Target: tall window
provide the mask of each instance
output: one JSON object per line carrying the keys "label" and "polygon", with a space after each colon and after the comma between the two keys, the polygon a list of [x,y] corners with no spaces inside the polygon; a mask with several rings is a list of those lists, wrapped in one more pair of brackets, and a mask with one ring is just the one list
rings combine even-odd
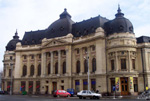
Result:
{"label": "tall window", "polygon": [[8,93],[10,90],[10,86],[11,82],[7,82],[7,89]]}
{"label": "tall window", "polygon": [[132,59],[132,68],[135,69],[135,59]]}
{"label": "tall window", "polygon": [[75,92],[79,92],[80,90],[80,84],[79,80],[75,80]]}
{"label": "tall window", "polygon": [[115,78],[111,78],[110,81],[111,79],[111,92],[115,92],[113,90],[113,88],[115,85]]}
{"label": "tall window", "polygon": [[134,85],[134,92],[138,92],[138,81],[136,77],[135,76],[133,81]]}
{"label": "tall window", "polygon": [[23,72],[22,70],[23,75],[21,76],[26,76],[27,74],[27,66],[25,64],[23,67]]}
{"label": "tall window", "polygon": [[92,91],[96,91],[96,80],[95,79],[91,79],[91,89]]}
{"label": "tall window", "polygon": [[51,66],[49,62],[47,69],[48,67],[48,75],[49,75],[51,71]]}
{"label": "tall window", "polygon": [[84,73],[87,73],[88,71],[87,60],[85,58],[84,63]]}
{"label": "tall window", "polygon": [[126,59],[121,59],[121,69],[126,69]]}
{"label": "tall window", "polygon": [[92,60],[92,72],[95,72],[96,70],[96,59],[94,57]]}
{"label": "tall window", "polygon": [[66,72],[66,62],[63,62],[63,74],[67,73]]}
{"label": "tall window", "polygon": [[11,69],[9,69],[9,77],[11,77]]}
{"label": "tall window", "polygon": [[58,62],[56,62],[55,65],[55,74],[58,74]]}
{"label": "tall window", "polygon": [[32,94],[33,90],[33,81],[29,81],[29,93]]}
{"label": "tall window", "polygon": [[40,81],[36,81],[36,91],[38,95],[40,92]]}
{"label": "tall window", "polygon": [[34,59],[34,55],[31,55],[31,59]]}
{"label": "tall window", "polygon": [[111,70],[114,70],[114,60],[111,60]]}
{"label": "tall window", "polygon": [[25,91],[26,86],[26,82],[25,81],[21,81],[21,91]]}
{"label": "tall window", "polygon": [[34,74],[34,65],[31,65],[30,70],[30,76],[33,76]]}
{"label": "tall window", "polygon": [[88,84],[87,79],[84,79],[83,82],[83,90],[87,90],[87,86]]}
{"label": "tall window", "polygon": [[4,78],[6,74],[6,69],[4,69]]}
{"label": "tall window", "polygon": [[76,64],[76,73],[80,73],[80,61],[78,60]]}
{"label": "tall window", "polygon": [[38,76],[42,75],[41,74],[41,64],[39,64],[38,67]]}

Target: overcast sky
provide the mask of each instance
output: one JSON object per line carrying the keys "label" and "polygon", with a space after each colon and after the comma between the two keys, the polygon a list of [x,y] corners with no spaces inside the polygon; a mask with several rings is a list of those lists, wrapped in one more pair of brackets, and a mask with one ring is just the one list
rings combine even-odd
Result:
{"label": "overcast sky", "polygon": [[150,0],[0,0],[0,33],[1,37],[0,42],[0,71],[4,70],[3,69],[3,57],[7,43],[11,40],[15,33],[17,28],[17,30],[21,40],[22,39],[25,32],[26,31],[32,31],[45,29],[52,23],[56,20],[59,19],[59,15],[64,11],[64,8],[67,8],[68,13],[72,16],[72,20],[75,22],[78,22],[100,15],[107,18],[111,20],[115,18],[115,14],[117,13],[118,4],[120,4],[121,9],[125,16],[127,18],[132,22],[134,29],[134,30],[136,37],[143,36],[141,35],[150,36],[150,19],[149,21],[150,15]]}

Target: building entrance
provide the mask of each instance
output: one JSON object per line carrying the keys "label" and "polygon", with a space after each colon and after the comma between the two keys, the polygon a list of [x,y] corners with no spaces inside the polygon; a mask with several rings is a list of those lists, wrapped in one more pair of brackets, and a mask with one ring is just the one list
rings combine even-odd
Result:
{"label": "building entrance", "polygon": [[121,84],[121,95],[128,95],[129,94],[128,87],[128,78],[124,77],[125,78],[120,78]]}
{"label": "building entrance", "polygon": [[52,85],[53,83],[53,91],[57,90],[57,82],[53,82]]}

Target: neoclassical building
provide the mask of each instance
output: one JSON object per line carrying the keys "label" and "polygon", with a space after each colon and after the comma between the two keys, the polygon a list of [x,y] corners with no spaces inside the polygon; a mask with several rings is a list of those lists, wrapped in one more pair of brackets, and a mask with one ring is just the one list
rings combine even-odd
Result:
{"label": "neoclassical building", "polygon": [[[120,95],[134,95],[145,90],[146,86],[150,87],[150,37],[146,36],[142,36],[137,38],[136,39],[133,26],[129,19],[125,18],[119,6],[118,9],[113,20],[106,19],[106,17],[98,16],[85,20],[76,23],[71,19],[71,15],[66,10],[61,14],[59,19],[50,25],[47,29],[27,32],[26,31],[22,40],[20,40],[17,31],[16,32],[12,40],[10,40],[6,47],[3,62],[4,65],[2,81],[2,89],[5,90],[10,91],[11,85],[11,79],[12,81],[12,90],[14,94],[19,94],[23,91],[27,91],[29,95],[30,94],[51,94],[53,90],[59,89],[63,89],[74,88],[76,93],[77,91],[88,89],[88,66],[89,68],[89,84],[90,90],[98,90],[102,93],[106,93],[113,94],[113,86],[116,86],[116,93]],[[11,77],[11,72],[12,74],[12,80]]]}

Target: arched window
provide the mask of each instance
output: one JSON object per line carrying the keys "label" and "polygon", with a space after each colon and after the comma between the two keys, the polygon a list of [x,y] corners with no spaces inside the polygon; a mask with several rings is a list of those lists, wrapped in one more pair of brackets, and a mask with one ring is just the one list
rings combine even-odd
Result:
{"label": "arched window", "polygon": [[66,62],[63,62],[63,74],[67,73],[66,72]]}
{"label": "arched window", "polygon": [[80,73],[80,62],[79,59],[76,63],[76,73]]}
{"label": "arched window", "polygon": [[51,72],[51,66],[49,62],[47,69],[48,67],[48,76]]}
{"label": "arched window", "polygon": [[87,73],[88,71],[88,66],[86,58],[84,61],[84,73]]}
{"label": "arched window", "polygon": [[42,75],[41,74],[41,64],[39,64],[38,67],[38,76]]}
{"label": "arched window", "polygon": [[25,65],[24,64],[23,69],[22,74],[23,72],[22,76],[26,76],[27,74],[27,66]]}
{"label": "arched window", "polygon": [[96,70],[96,59],[94,57],[92,60],[92,72],[95,72]]}
{"label": "arched window", "polygon": [[58,62],[56,62],[55,65],[55,74],[58,74]]}
{"label": "arched window", "polygon": [[30,70],[30,76],[33,76],[34,74],[34,65],[31,65]]}

